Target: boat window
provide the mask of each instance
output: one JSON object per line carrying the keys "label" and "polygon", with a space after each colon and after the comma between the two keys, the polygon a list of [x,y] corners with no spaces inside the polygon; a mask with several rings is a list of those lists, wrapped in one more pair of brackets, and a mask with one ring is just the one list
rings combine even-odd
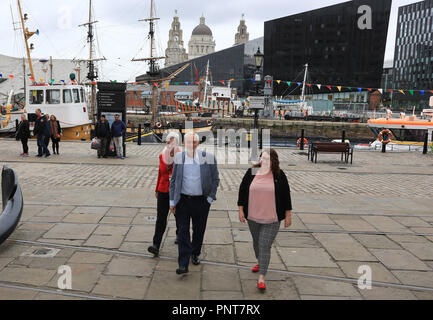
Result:
{"label": "boat window", "polygon": [[47,90],[46,93],[47,97],[46,98],[46,103],[49,104],[60,104],[60,99],[61,93],[60,95],[60,90]]}
{"label": "boat window", "polygon": [[70,89],[67,89],[63,90],[63,102],[66,103],[72,103],[72,96],[71,91]]}
{"label": "boat window", "polygon": [[44,100],[44,91],[42,90],[30,90],[30,96],[29,94],[30,100],[30,104],[42,104]]}
{"label": "boat window", "polygon": [[80,89],[81,99],[82,102],[85,102],[85,97],[84,90],[82,89]]}
{"label": "boat window", "polygon": [[74,103],[80,103],[79,92],[79,90],[77,89],[73,89],[73,97]]}

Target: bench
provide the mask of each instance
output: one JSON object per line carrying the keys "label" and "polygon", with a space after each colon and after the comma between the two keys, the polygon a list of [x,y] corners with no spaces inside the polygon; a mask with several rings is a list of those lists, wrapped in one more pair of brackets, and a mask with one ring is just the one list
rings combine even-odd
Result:
{"label": "bench", "polygon": [[343,156],[345,163],[348,163],[350,156],[352,165],[353,161],[353,147],[348,143],[323,142],[314,142],[309,144],[308,155],[308,159],[313,162],[317,163],[317,157],[318,153],[337,153],[341,154],[341,161],[343,161]]}
{"label": "bench", "polygon": [[2,203],[3,209],[0,215],[0,245],[13,233],[17,226],[21,217],[23,209],[23,201],[22,192],[20,187],[18,183],[18,179],[15,171],[4,166],[3,168],[1,185],[2,189]]}

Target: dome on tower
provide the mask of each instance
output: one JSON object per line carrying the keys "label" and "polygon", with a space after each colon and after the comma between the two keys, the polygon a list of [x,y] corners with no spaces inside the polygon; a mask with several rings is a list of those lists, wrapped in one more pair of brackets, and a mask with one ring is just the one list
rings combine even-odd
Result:
{"label": "dome on tower", "polygon": [[208,36],[212,36],[212,32],[210,28],[205,24],[205,19],[206,18],[202,17],[200,19],[200,24],[193,29],[192,35],[196,35],[200,36],[204,35]]}

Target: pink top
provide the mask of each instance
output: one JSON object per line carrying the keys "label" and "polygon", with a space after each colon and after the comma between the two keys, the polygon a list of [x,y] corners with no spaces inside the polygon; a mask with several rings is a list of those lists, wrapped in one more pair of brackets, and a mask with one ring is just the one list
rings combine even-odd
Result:
{"label": "pink top", "polygon": [[274,180],[273,175],[271,170],[268,174],[264,175],[256,175],[253,181],[250,186],[249,194],[248,211],[248,219],[258,223],[265,224],[273,223],[278,221],[276,209]]}

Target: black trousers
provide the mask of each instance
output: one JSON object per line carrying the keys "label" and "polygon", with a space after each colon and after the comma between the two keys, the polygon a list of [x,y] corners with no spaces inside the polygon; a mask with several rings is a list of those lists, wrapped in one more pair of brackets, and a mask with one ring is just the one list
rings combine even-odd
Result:
{"label": "black trousers", "polygon": [[[155,226],[155,231],[153,239],[153,245],[159,248],[161,244],[163,236],[167,226],[167,220],[169,212],[170,205],[169,204],[169,193],[158,192],[157,205],[157,220]],[[176,234],[179,232],[176,230]],[[177,226],[177,219],[176,224]]]}
{"label": "black trousers", "polygon": [[50,136],[48,135],[49,136],[45,136],[44,139],[44,143],[47,149],[48,149],[50,140]]}
{"label": "black trousers", "polygon": [[51,138],[53,149],[53,153],[56,153],[56,149],[58,154],[59,152],[59,143],[60,139],[56,138],[53,136],[51,136]]}
{"label": "black trousers", "polygon": [[[181,199],[176,207],[176,218],[178,229],[178,254],[179,252],[178,262],[180,267],[188,267],[191,255],[199,256],[201,252],[210,206],[205,196],[194,197],[190,197],[182,195]],[[192,225],[193,233],[191,242],[190,229],[190,222],[192,219]]]}
{"label": "black trousers", "polygon": [[28,154],[28,138],[21,138],[21,142],[23,147],[23,153]]}

